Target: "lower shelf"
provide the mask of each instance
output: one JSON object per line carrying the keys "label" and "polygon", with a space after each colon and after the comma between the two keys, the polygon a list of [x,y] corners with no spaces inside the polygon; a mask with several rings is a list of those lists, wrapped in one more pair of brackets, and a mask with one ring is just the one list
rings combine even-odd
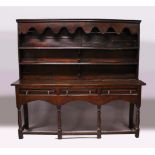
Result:
{"label": "lower shelf", "polygon": [[[63,130],[62,135],[97,135],[97,131],[64,131]],[[59,133],[56,131],[33,131],[25,130],[24,129],[23,134],[27,134],[42,135],[56,135]],[[136,131],[134,130],[136,129],[132,129],[130,130],[114,131],[106,131],[102,130],[101,133],[102,134],[135,134]]]}

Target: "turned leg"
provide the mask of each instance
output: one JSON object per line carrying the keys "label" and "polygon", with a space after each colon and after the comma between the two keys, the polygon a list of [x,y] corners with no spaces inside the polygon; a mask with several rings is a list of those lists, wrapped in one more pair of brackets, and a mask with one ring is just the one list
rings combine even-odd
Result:
{"label": "turned leg", "polygon": [[58,117],[57,115],[58,123],[58,139],[62,139],[62,135],[61,122],[61,105],[57,105],[57,113]]}
{"label": "turned leg", "polygon": [[140,117],[140,108],[139,104],[136,104],[136,119],[135,130],[136,134],[135,132],[135,137],[138,138],[139,136],[139,131]]}
{"label": "turned leg", "polygon": [[24,108],[23,106],[24,110],[24,127],[27,129],[29,129],[29,123],[28,110],[28,104],[24,104]]}
{"label": "turned leg", "polygon": [[23,139],[23,136],[22,129],[23,131],[22,126],[22,119],[21,106],[19,106],[17,107],[18,113],[18,125],[19,129],[18,127],[18,133],[19,139]]}
{"label": "turned leg", "polygon": [[97,137],[98,139],[101,138],[101,105],[97,105]]}
{"label": "turned leg", "polygon": [[131,130],[134,126],[134,121],[133,123],[134,119],[134,105],[135,104],[131,103],[128,105],[130,106],[129,109],[129,127]]}

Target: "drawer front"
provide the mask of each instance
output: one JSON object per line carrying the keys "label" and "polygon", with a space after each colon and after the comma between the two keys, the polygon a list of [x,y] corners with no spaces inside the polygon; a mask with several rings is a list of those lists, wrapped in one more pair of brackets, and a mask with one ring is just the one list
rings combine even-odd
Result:
{"label": "drawer front", "polygon": [[102,89],[101,94],[104,95],[137,95],[138,93],[136,89],[122,89],[118,88],[120,89]]}
{"label": "drawer front", "polygon": [[19,89],[19,94],[24,95],[53,95],[57,92],[56,91],[55,89],[21,89],[20,91]]}
{"label": "drawer front", "polygon": [[86,89],[88,88],[83,88],[79,89],[81,88],[77,89],[68,89],[64,88],[66,89],[61,89],[60,92],[61,95],[95,95],[96,94],[97,96],[98,92],[97,89],[91,88],[93,89],[90,88]]}
{"label": "drawer front", "polygon": [[37,88],[37,89],[32,88],[31,90],[31,88],[25,89],[27,88],[22,88],[20,89],[19,90],[19,94],[22,95],[58,95],[67,96],[71,95],[73,96],[80,95],[84,95],[88,96],[95,95],[103,95],[101,96],[108,95],[138,95],[138,90],[135,88],[128,89],[124,88],[120,89],[122,88],[107,88],[109,89],[105,88],[61,88],[45,89],[41,89]]}

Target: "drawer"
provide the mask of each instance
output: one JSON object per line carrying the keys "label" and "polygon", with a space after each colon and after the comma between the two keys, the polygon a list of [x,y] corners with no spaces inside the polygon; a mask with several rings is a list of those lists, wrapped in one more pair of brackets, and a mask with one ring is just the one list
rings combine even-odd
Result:
{"label": "drawer", "polygon": [[92,88],[91,90],[91,88],[87,89],[83,88],[84,89],[80,88],[82,89],[78,88],[80,89],[70,89],[64,88],[66,89],[61,89],[60,92],[61,95],[90,95],[97,94],[97,89]]}
{"label": "drawer", "polygon": [[24,95],[52,95],[53,93],[53,96],[56,92],[56,90],[54,89],[50,90],[52,89],[21,89],[20,91],[19,89],[19,94]]}
{"label": "drawer", "polygon": [[136,95],[138,93],[136,89],[102,89],[101,92],[102,95]]}

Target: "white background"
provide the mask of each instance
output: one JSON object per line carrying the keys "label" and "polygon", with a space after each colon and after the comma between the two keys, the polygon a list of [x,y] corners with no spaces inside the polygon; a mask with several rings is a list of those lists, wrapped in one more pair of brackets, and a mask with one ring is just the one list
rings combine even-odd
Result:
{"label": "white background", "polygon": [[[0,135],[1,139],[0,142],[0,146],[7,147],[11,146],[16,147],[28,147],[38,146],[49,147],[62,147],[60,146],[69,147],[112,147],[116,146],[121,147],[155,147],[154,137],[155,139],[155,122],[153,118],[155,117],[154,108],[155,110],[155,99],[154,95],[155,85],[155,63],[154,59],[155,55],[155,34],[154,30],[155,26],[155,20],[153,20],[155,13],[155,7],[0,7],[0,17],[1,21],[0,28],[0,74],[1,72],[0,81]],[[133,135],[110,135],[102,136],[103,138],[99,140],[93,138],[79,139],[66,139],[59,141],[56,138],[56,136],[27,136],[22,140],[19,141],[17,138],[16,114],[14,92],[14,88],[9,86],[12,82],[18,79],[18,66],[17,43],[17,28],[16,19],[18,18],[99,18],[122,19],[135,19],[142,20],[141,27],[140,69],[139,75],[139,79],[140,79],[147,83],[147,86],[143,87],[142,99],[141,122],[141,133],[139,139],[135,139]],[[9,140],[5,137],[8,136]]]}

